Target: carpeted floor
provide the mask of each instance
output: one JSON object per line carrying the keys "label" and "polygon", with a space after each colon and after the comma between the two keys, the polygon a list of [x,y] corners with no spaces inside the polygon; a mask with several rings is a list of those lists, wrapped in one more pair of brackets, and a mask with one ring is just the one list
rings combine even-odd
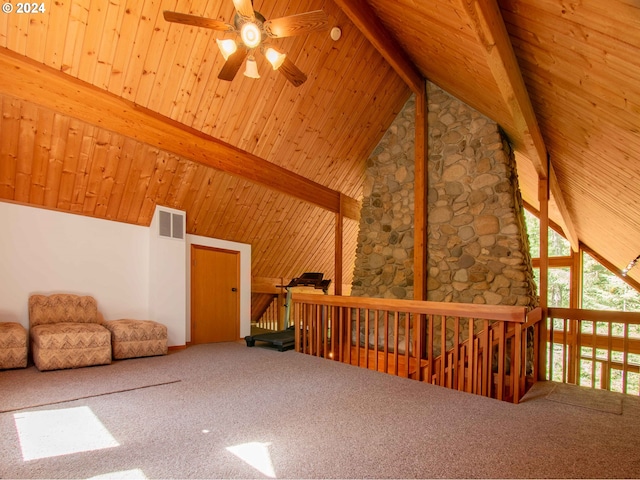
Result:
{"label": "carpeted floor", "polygon": [[[0,414],[0,478],[487,478],[637,478],[640,474],[640,451],[637,438],[640,427],[640,405],[637,398],[623,397],[615,414],[596,407],[591,399],[586,406],[567,403],[572,393],[555,391],[556,383],[538,383],[519,406],[496,401],[299,354],[257,347],[249,348],[240,343],[198,345],[166,356],[135,360],[142,370],[159,371],[163,377],[179,381]],[[3,383],[2,395],[30,388],[34,377],[42,385],[42,403],[46,402],[48,374],[25,371],[24,383],[15,372],[0,372],[0,382],[11,373],[11,384]],[[100,383],[102,366],[75,371],[87,382]]]}

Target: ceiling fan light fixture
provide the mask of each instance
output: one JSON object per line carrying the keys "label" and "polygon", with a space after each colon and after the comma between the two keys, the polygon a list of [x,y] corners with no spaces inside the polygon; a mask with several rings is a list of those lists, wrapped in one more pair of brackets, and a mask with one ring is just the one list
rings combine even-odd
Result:
{"label": "ceiling fan light fixture", "polygon": [[229,56],[237,51],[237,45],[235,41],[231,39],[226,39],[222,40],[218,39],[216,41],[222,55],[225,60],[228,60]]}
{"label": "ceiling fan light fixture", "polygon": [[272,66],[273,70],[277,70],[284,62],[286,57],[286,54],[281,53],[270,47],[265,51],[265,56]]}
{"label": "ceiling fan light fixture", "polygon": [[242,25],[240,32],[241,38],[244,44],[249,48],[254,48],[261,44],[262,38],[262,34],[260,29],[256,23],[251,22],[247,22]]}
{"label": "ceiling fan light fixture", "polygon": [[247,60],[244,75],[250,78],[258,79],[260,76],[257,68],[257,64],[254,57],[250,56]]}

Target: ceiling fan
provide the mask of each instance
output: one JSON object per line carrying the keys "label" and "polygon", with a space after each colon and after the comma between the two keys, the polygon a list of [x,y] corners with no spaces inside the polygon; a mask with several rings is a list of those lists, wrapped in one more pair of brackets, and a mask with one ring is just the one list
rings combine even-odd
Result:
{"label": "ceiling fan", "polygon": [[328,16],[321,10],[314,11],[268,20],[259,12],[254,10],[252,0],[232,0],[236,10],[233,25],[222,21],[176,12],[164,11],[163,14],[166,21],[184,24],[227,32],[236,32],[236,39],[217,39],[217,43],[226,62],[218,75],[219,79],[229,81],[234,79],[242,64],[247,59],[245,75],[252,78],[259,78],[254,52],[258,50],[263,53],[274,69],[282,73],[288,81],[297,87],[303,84],[307,80],[307,76],[283,53],[270,46],[268,42],[269,38],[280,38],[310,33],[315,31],[326,30],[328,26]]}

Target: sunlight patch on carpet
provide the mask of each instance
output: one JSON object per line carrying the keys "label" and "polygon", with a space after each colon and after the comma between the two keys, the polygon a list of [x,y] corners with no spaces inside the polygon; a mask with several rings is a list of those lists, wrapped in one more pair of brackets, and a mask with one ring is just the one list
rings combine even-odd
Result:
{"label": "sunlight patch on carpet", "polygon": [[266,476],[271,478],[275,478],[275,473],[269,450],[270,442],[263,443],[261,442],[250,442],[244,444],[228,447],[227,450]]}
{"label": "sunlight patch on carpet", "polygon": [[16,413],[14,419],[19,438],[23,459],[25,461],[116,447],[120,445],[88,406],[72,408]]}
{"label": "sunlight patch on carpet", "polygon": [[131,470],[112,472],[107,473],[92,477],[87,480],[147,480],[148,478],[141,469],[131,469]]}
{"label": "sunlight patch on carpet", "polygon": [[572,385],[556,384],[546,397],[547,399],[555,402],[617,415],[622,415],[622,395],[604,390],[596,390]]}

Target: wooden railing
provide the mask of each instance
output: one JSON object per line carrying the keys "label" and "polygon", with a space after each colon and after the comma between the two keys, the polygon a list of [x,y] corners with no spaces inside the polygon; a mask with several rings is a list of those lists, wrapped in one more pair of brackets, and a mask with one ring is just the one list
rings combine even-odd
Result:
{"label": "wooden railing", "polygon": [[517,403],[538,376],[538,350],[541,314],[539,308],[527,314],[525,307],[492,306],[352,297],[293,294],[293,310],[297,351],[375,370],[455,389]]}
{"label": "wooden railing", "polygon": [[282,329],[281,311],[279,303],[280,302],[278,294],[271,297],[271,298],[268,304],[264,309],[261,315],[254,324],[256,327],[267,330],[277,331]]}
{"label": "wooden railing", "polygon": [[547,379],[584,386],[638,395],[640,394],[640,313],[554,308],[548,310],[547,329]]}

